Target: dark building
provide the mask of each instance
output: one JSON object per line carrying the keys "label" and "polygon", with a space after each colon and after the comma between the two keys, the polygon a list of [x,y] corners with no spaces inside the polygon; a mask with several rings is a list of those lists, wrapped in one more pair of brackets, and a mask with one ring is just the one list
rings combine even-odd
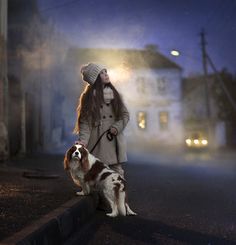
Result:
{"label": "dark building", "polygon": [[[15,155],[22,152],[28,151],[35,146],[34,127],[32,120],[32,113],[38,114],[38,110],[33,110],[34,104],[34,100],[33,102],[34,95],[27,92],[24,87],[24,64],[22,54],[22,50],[32,50],[34,43],[34,39],[40,35],[39,31],[35,30],[34,36],[30,36],[29,33],[30,25],[34,19],[40,20],[40,16],[39,14],[36,0],[9,0],[8,5],[8,67],[9,89],[9,141],[10,155]],[[38,89],[37,85],[33,93],[37,93]]]}
{"label": "dark building", "polygon": [[8,142],[8,119],[7,121],[8,115],[8,89],[7,68],[7,54],[6,50],[7,44],[7,0],[3,0],[1,1],[0,2],[0,161],[7,159],[9,151]]}

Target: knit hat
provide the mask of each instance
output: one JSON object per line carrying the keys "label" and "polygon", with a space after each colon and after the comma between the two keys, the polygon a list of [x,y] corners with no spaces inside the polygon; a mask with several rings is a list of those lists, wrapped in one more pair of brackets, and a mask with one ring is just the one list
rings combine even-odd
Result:
{"label": "knit hat", "polygon": [[106,67],[102,65],[93,63],[90,63],[81,67],[81,71],[82,79],[87,82],[91,85],[93,85],[95,82],[100,72],[104,69],[106,69]]}

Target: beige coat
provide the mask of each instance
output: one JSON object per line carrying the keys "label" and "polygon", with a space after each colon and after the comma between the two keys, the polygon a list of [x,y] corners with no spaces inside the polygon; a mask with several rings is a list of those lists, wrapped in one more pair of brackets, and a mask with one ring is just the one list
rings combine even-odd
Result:
{"label": "beige coat", "polygon": [[[127,160],[126,148],[126,144],[123,131],[127,124],[129,120],[129,113],[126,107],[123,108],[123,117],[121,120],[115,121],[115,117],[112,108],[112,106],[109,102],[108,104],[102,103],[100,110],[101,120],[95,123],[92,127],[84,120],[80,120],[80,127],[79,140],[86,144],[89,151],[90,151],[96,143],[100,135],[111,127],[115,127],[118,132],[117,136],[111,141],[108,140],[105,134],[100,141],[92,153],[94,155],[102,161],[110,165],[118,163],[126,162]],[[118,151],[119,155],[117,160],[116,147],[116,140],[117,138]]]}

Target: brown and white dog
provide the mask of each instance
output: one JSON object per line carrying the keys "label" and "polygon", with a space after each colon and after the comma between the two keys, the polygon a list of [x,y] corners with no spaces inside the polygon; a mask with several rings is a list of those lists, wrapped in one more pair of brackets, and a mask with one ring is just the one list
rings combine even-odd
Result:
{"label": "brown and white dog", "polygon": [[70,170],[73,181],[77,184],[82,187],[83,192],[80,194],[89,194],[91,189],[95,189],[102,193],[108,202],[111,208],[111,213],[107,213],[106,215],[111,217],[115,217],[119,214],[124,216],[129,215],[136,215],[136,213],[132,211],[126,201],[125,180],[116,172],[109,168],[109,166],[103,163],[97,158],[88,152],[88,151],[84,146],[79,144],[75,144],[66,152],[64,160],[64,166],[65,170]]}

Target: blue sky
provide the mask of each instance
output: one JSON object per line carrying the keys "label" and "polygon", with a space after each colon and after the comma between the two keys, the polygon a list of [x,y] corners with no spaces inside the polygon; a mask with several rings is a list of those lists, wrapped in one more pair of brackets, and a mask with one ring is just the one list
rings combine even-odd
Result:
{"label": "blue sky", "polygon": [[[202,72],[200,40],[199,34],[202,28],[206,30],[207,50],[214,63],[219,70],[225,67],[231,72],[236,75],[236,0],[144,0],[140,1],[128,0],[77,0],[38,0],[40,10],[42,14],[51,19],[58,30],[65,34],[70,41],[79,47],[124,48],[134,48],[141,49],[147,44],[154,44],[158,46],[161,53],[172,59],[183,67],[185,75]],[[169,55],[170,49],[177,49],[181,51],[182,55],[177,58]]]}

